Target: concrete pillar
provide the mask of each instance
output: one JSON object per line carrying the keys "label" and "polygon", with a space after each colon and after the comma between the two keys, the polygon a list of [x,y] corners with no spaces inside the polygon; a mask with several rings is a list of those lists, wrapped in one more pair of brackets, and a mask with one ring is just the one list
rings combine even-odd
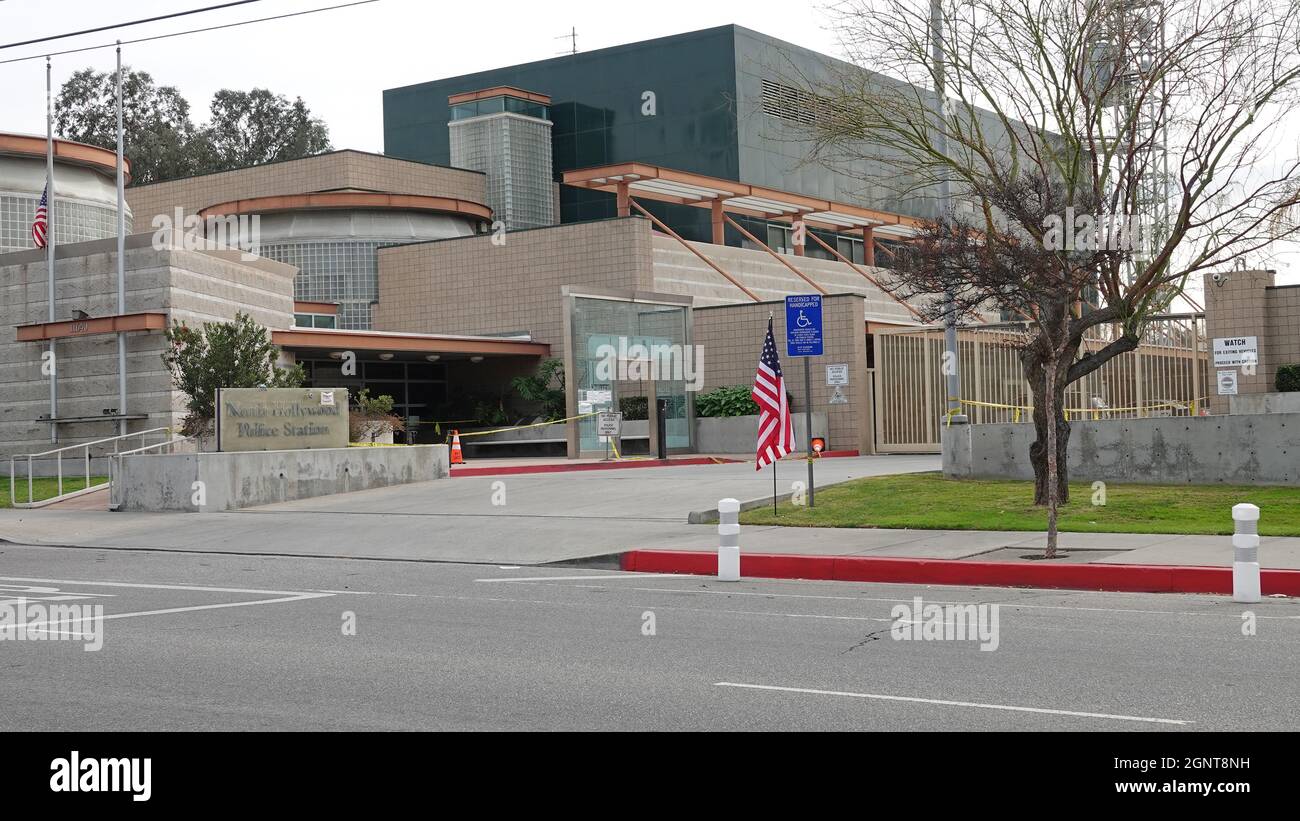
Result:
{"label": "concrete pillar", "polygon": [[620,182],[617,186],[617,215],[620,217],[627,217],[631,215],[630,200],[630,193],[629,184],[625,182]]}

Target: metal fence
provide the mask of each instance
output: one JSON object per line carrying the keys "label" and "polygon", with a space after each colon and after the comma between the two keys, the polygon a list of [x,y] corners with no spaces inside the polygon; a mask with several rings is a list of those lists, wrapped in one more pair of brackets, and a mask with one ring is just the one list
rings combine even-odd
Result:
{"label": "metal fence", "polygon": [[[1138,349],[1113,358],[1097,370],[1067,387],[1065,407],[1066,418],[1135,418],[1155,416],[1193,415],[1202,412],[1206,398],[1209,370],[1203,313],[1155,317],[1149,322]],[[933,328],[876,330],[874,380],[876,444],[881,452],[937,452],[939,437],[946,405],[942,369],[943,329]],[[966,327],[958,334],[963,409],[972,424],[1031,421],[1032,399],[1017,352],[1027,336],[1021,324]],[[1091,331],[1080,354],[1101,349],[1119,332],[1112,326],[1098,326]]]}

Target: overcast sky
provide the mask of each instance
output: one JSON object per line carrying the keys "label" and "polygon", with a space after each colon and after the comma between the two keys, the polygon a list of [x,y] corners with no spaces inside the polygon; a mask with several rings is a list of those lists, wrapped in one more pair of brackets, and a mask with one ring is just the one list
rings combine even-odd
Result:
{"label": "overcast sky", "polygon": [[[328,123],[334,147],[382,151],[382,89],[556,56],[571,48],[566,33],[576,26],[578,50],[590,50],[730,23],[743,25],[820,51],[838,52],[824,13],[810,1],[794,4],[723,0],[659,0],[651,6],[627,2],[515,2],[436,2],[432,0],[379,0],[368,5],[123,47],[124,63],[150,72],[158,83],[177,86],[192,104],[195,121],[206,120],[208,102],[216,89],[264,87],[290,97],[299,96]],[[5,43],[222,3],[218,0],[0,0],[0,40]],[[348,0],[262,0],[243,6],[122,29],[0,51],[0,59],[85,46],[340,4]],[[0,65],[0,130],[45,133],[44,60]],[[111,49],[54,57],[54,90],[74,71],[88,66],[111,71],[115,55]]]}
{"label": "overcast sky", "polygon": [[[576,27],[578,50],[589,50],[726,24],[735,23],[834,56],[842,55],[823,0],[661,0],[649,5],[614,0],[454,2],[430,0],[379,0],[370,4],[252,25],[123,46],[124,63],[150,72],[157,83],[177,86],[190,103],[196,124],[206,120],[209,98],[217,89],[265,87],[291,98],[301,96],[314,113],[326,121],[334,147],[383,152],[382,89],[556,56],[569,50],[568,31]],[[0,44],[219,4],[224,0],[0,0]],[[335,5],[349,0],[261,0],[243,6],[35,45],[0,50],[0,60],[107,43]],[[0,131],[45,133],[44,60],[0,64]],[[88,66],[107,72],[115,66],[112,48],[54,57],[54,91],[72,72]],[[1278,259],[1279,282],[1300,283],[1300,258],[1288,252]]]}

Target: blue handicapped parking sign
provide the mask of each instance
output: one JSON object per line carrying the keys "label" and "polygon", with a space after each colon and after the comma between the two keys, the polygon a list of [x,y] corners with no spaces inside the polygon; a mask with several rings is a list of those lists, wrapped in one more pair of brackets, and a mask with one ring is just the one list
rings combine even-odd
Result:
{"label": "blue handicapped parking sign", "polygon": [[822,314],[821,294],[791,295],[785,298],[786,312],[787,357],[796,357],[819,356],[823,354]]}

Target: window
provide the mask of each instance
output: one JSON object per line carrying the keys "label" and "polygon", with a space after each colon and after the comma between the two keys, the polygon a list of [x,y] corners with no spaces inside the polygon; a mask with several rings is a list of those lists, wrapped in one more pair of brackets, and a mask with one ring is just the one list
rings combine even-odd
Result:
{"label": "window", "polygon": [[503,95],[458,104],[451,106],[451,120],[456,121],[496,113],[509,112],[542,119],[550,119],[550,107],[544,104],[510,96]]}
{"label": "window", "polygon": [[318,328],[333,329],[337,328],[337,316],[333,314],[297,313],[294,316],[294,323],[295,327],[304,328]]}

